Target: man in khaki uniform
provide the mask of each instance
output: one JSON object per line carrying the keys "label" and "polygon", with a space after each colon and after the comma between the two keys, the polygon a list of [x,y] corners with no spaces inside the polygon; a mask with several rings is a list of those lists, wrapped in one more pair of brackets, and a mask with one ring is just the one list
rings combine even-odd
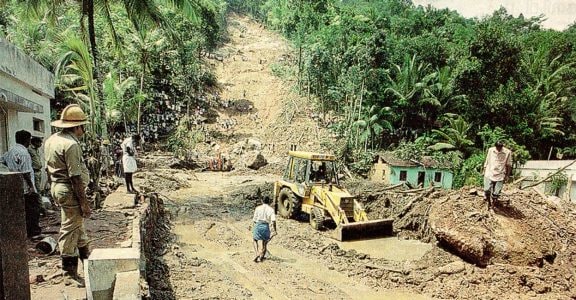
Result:
{"label": "man in khaki uniform", "polygon": [[40,154],[40,148],[43,142],[41,137],[32,137],[30,146],[28,147],[28,151],[31,157],[32,161],[32,166],[34,173],[34,182],[38,193],[42,192],[43,188],[41,187],[42,173],[43,166]]}
{"label": "man in khaki uniform", "polygon": [[87,123],[86,115],[78,105],[70,104],[62,112],[60,120],[54,121],[50,125],[63,129],[48,138],[45,144],[45,159],[48,173],[51,184],[51,195],[61,208],[61,221],[60,236],[58,242],[62,260],[62,267],[64,275],[67,279],[75,281],[79,285],[84,285],[77,272],[78,264],[78,257],[83,260],[88,258],[90,253],[89,242],[84,225],[84,218],[89,218],[91,214],[91,209],[86,197],[85,189],[89,182],[88,171],[84,163],[82,149],[78,140],[85,133],[83,125]]}

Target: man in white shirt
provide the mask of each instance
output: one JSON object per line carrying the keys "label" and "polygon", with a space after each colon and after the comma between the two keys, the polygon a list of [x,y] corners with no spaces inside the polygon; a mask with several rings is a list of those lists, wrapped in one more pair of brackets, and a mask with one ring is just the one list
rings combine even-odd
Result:
{"label": "man in white shirt", "polygon": [[31,142],[31,133],[25,130],[21,130],[15,133],[16,144],[12,147],[0,159],[2,163],[6,165],[9,170],[13,172],[19,172],[24,173],[24,194],[26,194],[37,191],[34,185],[34,174],[31,157],[28,151],[28,147]]}
{"label": "man in white shirt", "polygon": [[41,235],[41,229],[39,224],[40,210],[40,201],[34,182],[34,172],[32,163],[32,159],[28,151],[31,141],[31,133],[25,130],[21,130],[15,133],[16,144],[12,147],[0,158],[0,162],[5,165],[6,165],[9,171],[22,173],[24,182],[23,187],[23,191],[26,215],[26,222],[27,236],[30,238]]}
{"label": "man in white shirt", "polygon": [[[275,236],[277,231],[276,228],[276,218],[274,210],[270,205],[271,201],[270,197],[266,196],[261,199],[262,204],[256,207],[253,218],[254,225],[252,230],[254,243],[254,248],[256,256],[254,259],[255,262],[259,262],[263,261],[267,250],[267,245],[271,238]],[[272,227],[272,232],[270,229]]]}
{"label": "man in white shirt", "polygon": [[504,182],[508,179],[512,166],[512,153],[509,149],[505,148],[502,141],[496,142],[494,147],[489,148],[487,154],[484,164],[484,191],[485,199],[488,204],[488,209],[491,209],[493,200],[497,201],[500,193],[503,187]]}

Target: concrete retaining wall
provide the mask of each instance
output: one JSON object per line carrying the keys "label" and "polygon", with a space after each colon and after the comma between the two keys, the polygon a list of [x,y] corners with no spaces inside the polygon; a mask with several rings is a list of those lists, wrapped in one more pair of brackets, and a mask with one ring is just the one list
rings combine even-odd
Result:
{"label": "concrete retaining wall", "polygon": [[86,289],[89,300],[133,300],[145,298],[150,298],[146,281],[147,275],[146,269],[148,262],[154,259],[156,249],[163,246],[155,237],[158,229],[169,230],[169,226],[165,225],[167,221],[162,200],[155,194],[150,194],[145,197],[147,202],[138,207],[137,214],[132,223],[130,243],[123,243],[127,248],[94,249],[85,267],[86,281]]}

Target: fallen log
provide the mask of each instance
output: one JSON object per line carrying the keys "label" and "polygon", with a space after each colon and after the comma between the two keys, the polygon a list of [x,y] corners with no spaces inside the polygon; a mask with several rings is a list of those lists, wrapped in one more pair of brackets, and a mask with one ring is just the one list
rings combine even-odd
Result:
{"label": "fallen log", "polygon": [[401,211],[397,216],[396,219],[399,219],[406,215],[412,208],[416,203],[421,201],[435,189],[433,187],[422,191],[422,193],[411,199],[408,203]]}

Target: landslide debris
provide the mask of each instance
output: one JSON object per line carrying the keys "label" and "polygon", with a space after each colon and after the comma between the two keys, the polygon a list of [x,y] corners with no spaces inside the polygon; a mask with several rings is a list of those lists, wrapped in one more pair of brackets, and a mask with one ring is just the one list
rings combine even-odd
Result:
{"label": "landslide debris", "polygon": [[[400,238],[413,238],[438,245],[407,270],[409,274],[393,282],[414,285],[417,290],[439,298],[473,299],[479,296],[486,299],[499,298],[506,294],[511,300],[516,295],[540,295],[545,299],[567,299],[576,296],[576,205],[558,198],[545,196],[532,189],[521,190],[511,186],[505,188],[501,201],[490,211],[479,190],[468,188],[452,191],[443,191],[428,189],[407,190],[403,185],[390,188],[368,183],[355,183],[353,189],[363,202],[370,219],[395,217],[394,228]],[[388,287],[397,285],[385,280],[375,284]],[[388,278],[388,272],[379,271],[377,277]],[[374,276],[372,271],[368,276]]]}

